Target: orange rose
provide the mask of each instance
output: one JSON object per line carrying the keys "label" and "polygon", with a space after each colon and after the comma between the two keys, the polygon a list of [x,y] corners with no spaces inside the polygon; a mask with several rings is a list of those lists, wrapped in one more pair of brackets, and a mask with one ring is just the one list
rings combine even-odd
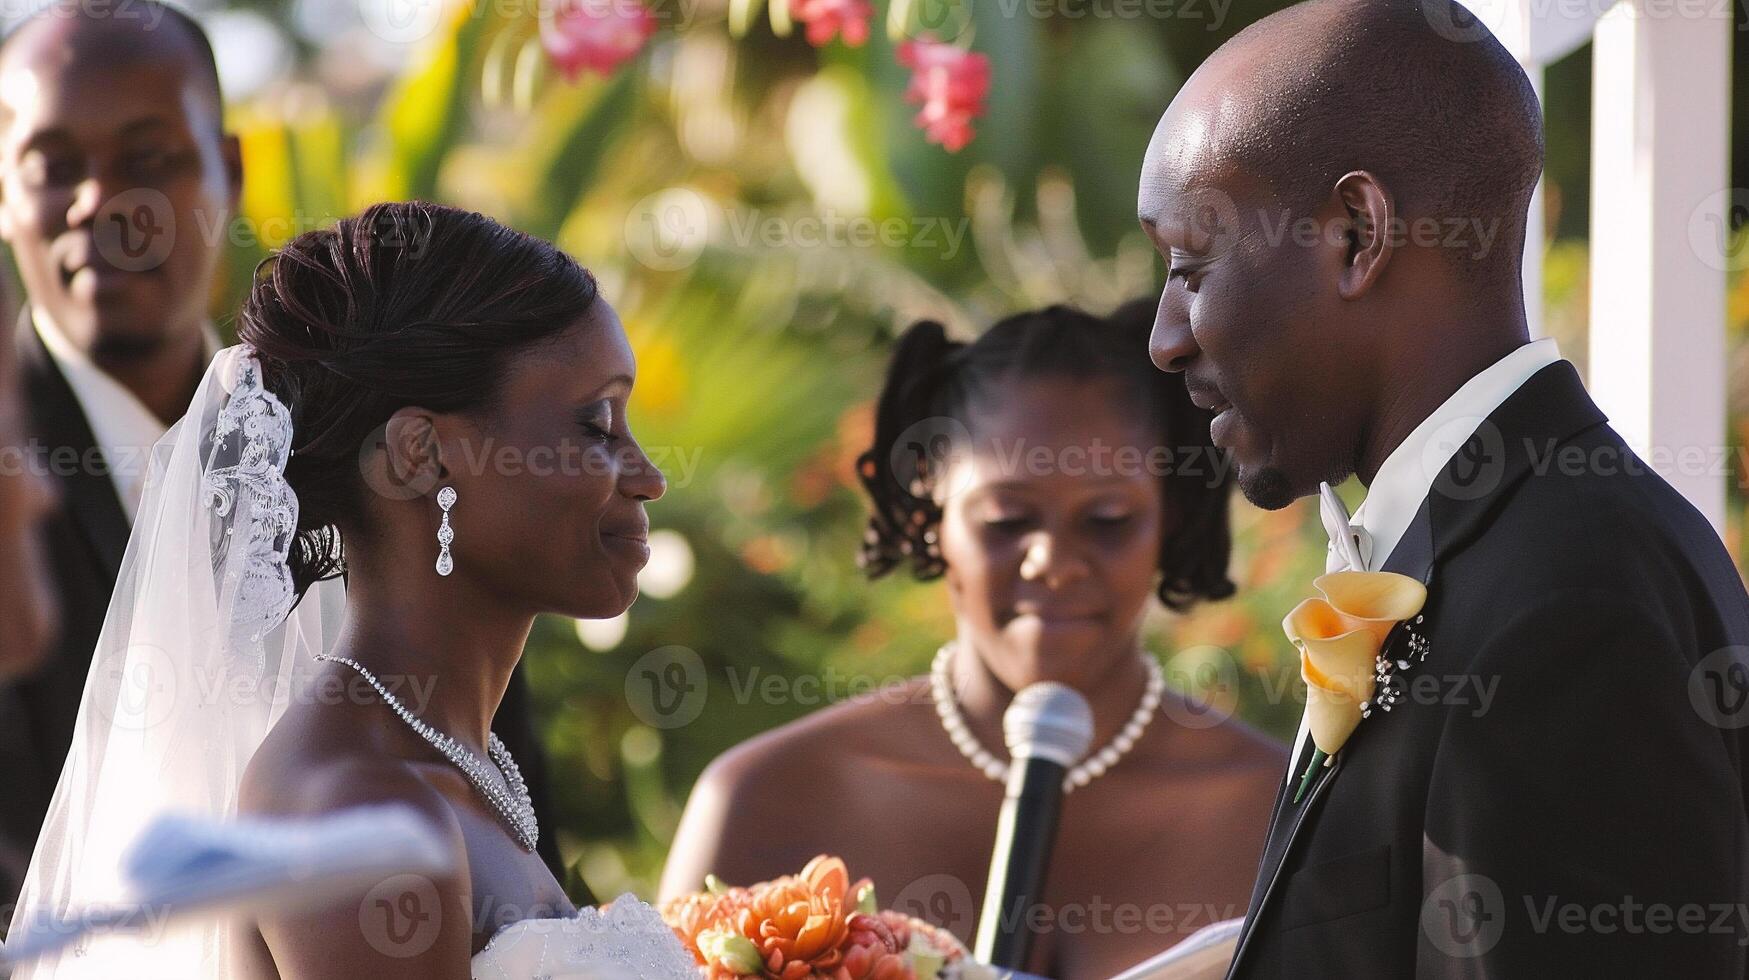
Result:
{"label": "orange rose", "polygon": [[700,892],[672,899],[661,908],[660,914],[701,966],[709,965],[700,945],[700,935],[717,927],[745,901],[746,889],[729,889],[726,893]]}
{"label": "orange rose", "polygon": [[866,879],[852,883],[842,859],[822,855],[811,861],[801,873],[743,888],[730,888],[710,878],[705,891],[671,900],[660,913],[694,956],[705,980],[931,980],[945,963],[959,962],[967,955],[962,945],[947,932],[897,913],[876,911],[872,886]]}
{"label": "orange rose", "polygon": [[849,917],[852,912],[850,879],[843,860],[821,856],[809,862],[800,875],[782,878],[750,888],[749,904],[733,916],[734,929],[754,942],[763,957],[767,976],[780,980],[806,980],[815,976],[832,977],[844,958],[843,946],[849,932]]}

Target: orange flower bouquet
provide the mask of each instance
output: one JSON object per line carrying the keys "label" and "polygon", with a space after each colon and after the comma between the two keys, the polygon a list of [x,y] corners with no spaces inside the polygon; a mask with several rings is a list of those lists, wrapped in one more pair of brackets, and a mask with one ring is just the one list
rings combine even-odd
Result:
{"label": "orange flower bouquet", "polygon": [[996,974],[974,963],[965,947],[952,934],[916,918],[878,909],[869,880],[852,881],[842,859],[823,855],[811,860],[800,874],[744,887],[728,887],[713,877],[706,879],[706,890],[669,901],[660,913],[695,958],[702,980],[981,980]]}

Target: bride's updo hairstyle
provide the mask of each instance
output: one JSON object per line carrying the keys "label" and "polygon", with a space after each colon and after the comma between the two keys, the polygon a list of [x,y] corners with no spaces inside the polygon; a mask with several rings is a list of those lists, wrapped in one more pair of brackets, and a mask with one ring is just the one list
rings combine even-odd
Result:
{"label": "bride's updo hairstyle", "polygon": [[1147,345],[1157,309],[1153,300],[1135,300],[1102,318],[1059,305],[1001,320],[969,344],[949,339],[942,324],[925,320],[912,325],[898,340],[877,405],[873,445],[858,458],[858,475],[873,507],[858,563],[874,579],[908,563],[917,580],[935,579],[946,571],[938,545],[942,508],[935,498],[929,461],[947,456],[935,443],[954,421],[969,428],[975,400],[1014,397],[1015,381],[1042,378],[1114,383],[1138,417],[1152,418],[1169,465],[1162,468],[1162,495],[1180,519],[1167,525],[1160,544],[1158,596],[1171,609],[1185,609],[1200,599],[1223,600],[1236,591],[1227,574],[1230,546],[1228,511],[1231,471],[1210,441],[1211,415],[1191,403],[1182,375],[1161,372],[1150,362]]}
{"label": "bride's updo hairstyle", "polygon": [[359,526],[365,500],[360,450],[396,411],[411,405],[445,413],[489,409],[512,353],[576,324],[597,301],[597,282],[579,263],[546,241],[507,228],[481,214],[429,203],[380,203],[327,229],[302,234],[261,265],[239,317],[238,336],[258,353],[266,386],[287,405],[294,423],[293,452],[285,474],[299,501],[298,538],[289,560],[297,593],[345,571],[339,529]]}

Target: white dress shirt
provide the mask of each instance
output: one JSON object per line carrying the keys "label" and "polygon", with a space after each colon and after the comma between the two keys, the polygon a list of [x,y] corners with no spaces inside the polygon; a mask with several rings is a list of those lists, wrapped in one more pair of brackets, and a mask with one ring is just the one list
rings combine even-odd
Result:
{"label": "white dress shirt", "polygon": [[[32,323],[53,361],[68,383],[85,416],[108,470],[123,510],[131,525],[137,513],[146,481],[151,448],[169,429],[133,392],[101,369],[40,309],[32,307]],[[208,361],[220,349],[216,332],[209,323],[202,327]]]}
{"label": "white dress shirt", "polygon": [[1483,421],[1535,374],[1562,359],[1554,338],[1543,338],[1521,346],[1470,379],[1415,428],[1386,458],[1370,485],[1364,501],[1351,518],[1351,526],[1361,529],[1362,553],[1368,571],[1380,570],[1407,530],[1442,470]]}
{"label": "white dress shirt", "polygon": [[[1421,423],[1387,456],[1370,485],[1365,499],[1347,523],[1356,533],[1365,571],[1380,571],[1414,519],[1444,467],[1487,417],[1538,372],[1562,359],[1555,339],[1545,338],[1522,345],[1470,379]],[[1303,717],[1289,762],[1299,759],[1309,729]],[[1341,570],[1350,566],[1332,545],[1326,570]]]}

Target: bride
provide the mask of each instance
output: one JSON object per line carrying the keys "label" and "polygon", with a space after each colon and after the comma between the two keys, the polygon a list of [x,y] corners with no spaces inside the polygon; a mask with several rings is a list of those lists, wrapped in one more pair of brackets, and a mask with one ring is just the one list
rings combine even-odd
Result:
{"label": "bride", "polygon": [[646,504],[663,496],[664,479],[632,437],[624,417],[636,367],[623,329],[589,273],[555,247],[470,212],[418,203],[385,204],[293,241],[259,273],[238,321],[242,344],[218,355],[188,414],[156,449],[153,477],[96,654],[70,757],[30,870],[13,935],[121,895],[119,856],[149,816],[164,811],[296,818],[391,801],[417,810],[448,843],[461,874],[440,880],[405,875],[315,912],[261,914],[130,941],[116,936],[20,972],[17,977],[321,978],[690,977],[693,962],[649,907],[623,897],[609,913],[578,912],[535,852],[539,828],[515,764],[488,728],[537,613],[610,618],[630,606],[648,554]]}

